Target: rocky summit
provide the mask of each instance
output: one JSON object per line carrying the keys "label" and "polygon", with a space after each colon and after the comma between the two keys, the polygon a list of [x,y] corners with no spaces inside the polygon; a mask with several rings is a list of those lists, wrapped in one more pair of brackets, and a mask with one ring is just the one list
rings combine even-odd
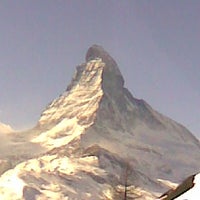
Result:
{"label": "rocky summit", "polygon": [[[9,148],[5,144],[6,153],[3,157],[10,163],[9,170],[3,170],[0,179],[0,199],[13,200],[76,200],[112,200],[133,199],[150,200],[158,197],[176,183],[180,182],[190,175],[198,172],[200,168],[200,142],[185,127],[154,110],[148,103],[141,99],[135,98],[124,85],[124,79],[116,62],[103,48],[94,44],[86,53],[86,61],[77,67],[74,77],[64,93],[54,100],[44,109],[38,122],[33,129],[20,133],[11,134],[9,141]],[[16,150],[11,154],[8,150],[12,147]]]}

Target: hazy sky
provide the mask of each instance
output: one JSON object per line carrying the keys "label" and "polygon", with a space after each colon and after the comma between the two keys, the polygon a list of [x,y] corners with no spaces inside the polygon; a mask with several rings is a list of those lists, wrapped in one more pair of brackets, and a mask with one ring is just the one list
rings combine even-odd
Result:
{"label": "hazy sky", "polygon": [[18,129],[31,127],[35,125],[41,113],[50,102],[62,93],[70,82],[77,65],[84,62],[85,54],[91,44],[98,44],[103,46],[117,62],[126,81],[125,85],[132,93],[134,97],[144,99],[155,109],[184,125],[200,138],[200,54],[200,0],[169,0],[165,1],[155,0],[128,0],[122,1],[110,0],[6,0],[0,2],[0,121],[7,123]]}

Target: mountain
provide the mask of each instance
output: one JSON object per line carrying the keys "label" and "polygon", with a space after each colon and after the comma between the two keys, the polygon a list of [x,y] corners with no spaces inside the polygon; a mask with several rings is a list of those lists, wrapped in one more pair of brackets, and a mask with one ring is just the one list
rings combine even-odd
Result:
{"label": "mountain", "polygon": [[158,180],[167,180],[173,182],[180,182],[187,176],[198,172],[200,168],[200,142],[185,127],[156,111],[144,100],[135,98],[124,85],[124,80],[116,62],[101,46],[93,45],[88,50],[86,54],[86,62],[78,66],[74,77],[64,93],[50,103],[44,110],[36,126],[31,130],[13,135],[11,140],[20,152],[15,151],[15,163],[12,162],[13,155],[8,157],[13,169],[4,172],[0,178],[0,199],[55,199],[70,199],[96,200],[105,199],[154,199],[167,190],[167,186]]}

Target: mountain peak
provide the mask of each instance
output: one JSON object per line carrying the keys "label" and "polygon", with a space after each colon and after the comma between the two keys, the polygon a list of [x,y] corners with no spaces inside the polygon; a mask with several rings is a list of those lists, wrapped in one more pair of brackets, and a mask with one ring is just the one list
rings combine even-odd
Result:
{"label": "mountain peak", "polygon": [[97,58],[101,58],[104,62],[108,62],[109,61],[114,63],[115,66],[116,64],[116,62],[114,60],[102,46],[94,44],[93,46],[92,44],[91,48],[90,46],[86,54],[86,62],[90,62],[89,61]]}
{"label": "mountain peak", "polygon": [[102,59],[102,63],[103,61],[105,64],[103,72],[103,89],[109,88],[109,90],[111,86],[113,90],[113,87],[114,86],[115,86],[114,88],[118,88],[119,89],[123,88],[124,84],[124,80],[122,75],[119,69],[117,64],[114,59],[110,56],[108,52],[104,50],[104,48],[100,46],[95,44],[96,45],[92,45],[88,50],[86,54],[86,62],[89,62],[98,58]]}

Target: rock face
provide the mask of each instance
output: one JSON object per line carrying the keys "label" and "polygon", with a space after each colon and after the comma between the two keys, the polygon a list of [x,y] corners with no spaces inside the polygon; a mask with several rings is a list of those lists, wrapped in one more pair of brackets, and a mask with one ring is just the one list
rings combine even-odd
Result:
{"label": "rock face", "polygon": [[[77,67],[76,73],[66,91],[58,98],[48,105],[42,113],[37,125],[33,130],[27,131],[30,141],[42,147],[40,153],[36,154],[30,159],[24,161],[15,166],[15,168],[4,173],[0,179],[0,199],[70,199],[96,200],[101,199],[154,199],[167,189],[156,179],[165,179],[174,182],[179,182],[189,175],[197,172],[200,168],[200,145],[198,140],[183,126],[157,112],[143,100],[134,98],[128,90],[124,86],[124,79],[116,63],[110,55],[101,47],[97,45],[93,45],[88,51],[86,55],[86,62]],[[14,182],[17,182],[18,188],[15,188]]]}
{"label": "rock face", "polygon": [[172,199],[181,200],[187,200],[185,199],[191,200],[195,200],[199,199],[200,193],[200,174],[195,174],[190,176],[186,179],[179,185],[173,189],[170,190],[162,195],[161,196],[159,199],[162,200],[174,200]]}

